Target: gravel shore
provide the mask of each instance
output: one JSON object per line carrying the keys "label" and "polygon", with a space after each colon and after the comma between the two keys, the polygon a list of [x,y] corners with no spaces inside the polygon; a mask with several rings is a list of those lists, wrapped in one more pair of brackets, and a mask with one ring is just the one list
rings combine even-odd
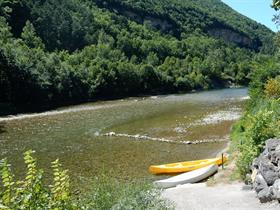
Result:
{"label": "gravel shore", "polygon": [[208,187],[206,183],[192,184],[187,184],[164,190],[162,196],[175,203],[175,210],[280,210],[280,205],[276,202],[264,204],[261,204],[257,198],[255,192],[248,187],[242,183],[236,182],[229,184],[220,184]]}

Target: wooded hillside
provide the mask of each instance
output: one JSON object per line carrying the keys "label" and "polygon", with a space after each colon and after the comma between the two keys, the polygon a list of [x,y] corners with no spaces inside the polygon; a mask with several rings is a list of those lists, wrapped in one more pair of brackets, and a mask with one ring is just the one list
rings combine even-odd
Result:
{"label": "wooded hillside", "polygon": [[106,1],[96,0],[63,0],[59,1],[51,0],[0,0],[0,103],[21,107],[35,106],[47,108],[53,105],[59,105],[79,102],[101,98],[122,97],[143,94],[168,93],[196,89],[206,89],[235,84],[247,85],[255,56],[264,56],[273,52],[272,38],[273,34],[269,29],[239,14],[218,0],[163,0],[159,1],[147,0],[110,0]]}

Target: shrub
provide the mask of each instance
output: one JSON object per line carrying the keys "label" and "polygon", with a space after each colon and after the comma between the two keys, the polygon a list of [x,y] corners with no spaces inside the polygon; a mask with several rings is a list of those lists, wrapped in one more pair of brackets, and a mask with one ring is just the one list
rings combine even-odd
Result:
{"label": "shrub", "polygon": [[[103,175],[93,180],[92,185],[93,188],[87,194],[82,202],[90,209],[107,209],[120,210],[124,209],[128,210],[132,209],[141,210],[151,209],[156,210],[161,210],[174,209],[171,203],[161,198],[161,191],[157,189],[154,189],[151,185],[144,182],[121,182],[112,177],[107,175],[105,172]],[[110,173],[111,175],[114,173]]]}
{"label": "shrub", "polygon": [[264,92],[267,97],[276,99],[280,98],[280,76],[275,77],[277,78],[271,79],[270,79],[265,83]]}
{"label": "shrub", "polygon": [[5,159],[0,162],[0,166],[1,182],[3,187],[0,192],[0,209],[76,209],[77,205],[71,200],[69,186],[69,177],[66,170],[62,170],[61,165],[58,160],[52,162],[53,173],[54,177],[52,186],[47,187],[43,185],[43,171],[37,169],[36,159],[32,157],[33,151],[28,151],[24,153],[24,161],[27,167],[27,170],[25,179],[18,181],[15,180],[11,168],[6,159]]}
{"label": "shrub", "polygon": [[27,169],[26,175],[24,179],[19,181],[15,180],[11,168],[6,159],[0,161],[0,209],[34,209],[41,210],[49,209],[53,210],[90,209],[137,209],[141,210],[148,209],[159,210],[172,209],[172,205],[160,197],[160,191],[147,184],[139,182],[135,183],[122,183],[113,178],[105,174],[100,177],[95,179],[92,184],[93,190],[81,197],[72,198],[70,191],[70,181],[67,170],[63,170],[58,160],[52,162],[53,176],[53,183],[49,186],[43,185],[43,171],[37,169],[37,160],[32,155],[35,153],[32,151],[28,151],[24,153],[24,159]]}
{"label": "shrub", "polygon": [[266,140],[275,136],[272,124],[273,124],[273,111],[264,110],[260,110],[260,111],[256,113],[257,114],[253,116],[249,115],[249,124],[247,132],[247,139],[251,139],[251,144],[260,148],[262,148],[263,147]]}
{"label": "shrub", "polygon": [[252,162],[257,155],[258,154],[257,149],[258,151],[257,147],[252,144],[249,141],[242,145],[239,145],[239,149],[240,153],[238,156],[237,162],[236,163],[238,172],[240,175],[242,179],[244,179],[246,178],[246,174],[250,171],[250,167]]}
{"label": "shrub", "polygon": [[256,105],[250,109],[240,122],[234,126],[232,133],[232,138],[233,138],[239,152],[237,163],[237,168],[242,178],[245,178],[247,173],[250,171],[250,167],[253,160],[256,157],[262,152],[264,144],[267,139],[275,137],[280,136],[280,100],[276,100],[274,99],[270,100],[266,99],[261,99],[263,100],[258,100]]}

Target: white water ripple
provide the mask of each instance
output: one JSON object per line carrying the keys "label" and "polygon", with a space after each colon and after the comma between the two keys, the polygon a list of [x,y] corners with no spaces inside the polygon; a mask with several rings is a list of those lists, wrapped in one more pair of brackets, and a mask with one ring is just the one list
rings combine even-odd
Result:
{"label": "white water ripple", "polygon": [[206,115],[203,119],[198,120],[193,123],[191,123],[189,127],[194,126],[200,126],[205,125],[218,124],[225,121],[234,121],[240,119],[241,115],[241,109],[237,108],[232,108],[231,110],[225,111],[220,111]]}
{"label": "white water ripple", "polygon": [[189,145],[194,144],[213,143],[220,142],[224,142],[228,141],[228,139],[227,137],[222,139],[208,139],[189,141],[177,141],[169,139],[163,138],[150,137],[145,135],[135,134],[137,135],[126,134],[111,132],[107,132],[109,133],[101,134],[97,133],[95,134],[99,136],[118,137],[123,137],[132,139],[137,140],[144,140],[162,142],[178,144],[182,144]]}
{"label": "white water ripple", "polygon": [[62,110],[56,110],[39,113],[28,114],[10,115],[6,117],[0,117],[0,122],[10,121],[17,120],[29,119],[37,117],[41,117],[58,115],[62,114],[79,112],[84,111],[88,111],[97,110],[103,108],[111,108],[117,106],[115,105],[97,105],[95,106],[81,106],[73,108],[69,108]]}

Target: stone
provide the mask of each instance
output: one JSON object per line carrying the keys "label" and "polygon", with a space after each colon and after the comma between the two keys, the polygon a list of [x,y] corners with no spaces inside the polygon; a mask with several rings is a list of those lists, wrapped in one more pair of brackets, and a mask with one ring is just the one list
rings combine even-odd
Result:
{"label": "stone", "polygon": [[259,192],[257,196],[262,204],[263,203],[264,203],[272,201],[273,199],[272,187],[267,187],[265,188]]}
{"label": "stone", "polygon": [[261,174],[257,174],[255,178],[255,181],[253,183],[253,189],[258,193],[264,189],[269,187],[268,186],[265,180]]}
{"label": "stone", "polygon": [[273,164],[277,166],[280,166],[280,145],[276,147],[275,151],[271,152],[270,159]]}
{"label": "stone", "polygon": [[265,151],[269,153],[272,151],[275,151],[277,146],[279,146],[280,144],[280,139],[272,138],[274,139],[270,139],[266,141]]}
{"label": "stone", "polygon": [[277,180],[276,180],[272,187],[272,190],[274,198],[278,200],[279,202],[280,200],[280,179],[279,179]]}
{"label": "stone", "polygon": [[252,163],[252,168],[251,168],[253,172],[254,169],[258,169],[259,167],[259,158],[255,158]]}
{"label": "stone", "polygon": [[263,176],[266,181],[266,182],[268,186],[272,186],[277,179],[279,179],[279,173],[274,171],[267,171],[264,173],[262,173]]}
{"label": "stone", "polygon": [[251,177],[253,184],[253,188],[257,193],[259,200],[263,203],[271,201],[276,199],[280,202],[280,139],[275,138],[267,140],[265,146],[264,150],[260,156],[253,161],[251,168],[253,173],[252,173]]}
{"label": "stone", "polygon": [[259,158],[259,172],[264,178],[268,185],[269,186],[273,185],[275,181],[279,178],[279,168],[272,164],[269,159],[268,159],[266,155],[261,155]]}

